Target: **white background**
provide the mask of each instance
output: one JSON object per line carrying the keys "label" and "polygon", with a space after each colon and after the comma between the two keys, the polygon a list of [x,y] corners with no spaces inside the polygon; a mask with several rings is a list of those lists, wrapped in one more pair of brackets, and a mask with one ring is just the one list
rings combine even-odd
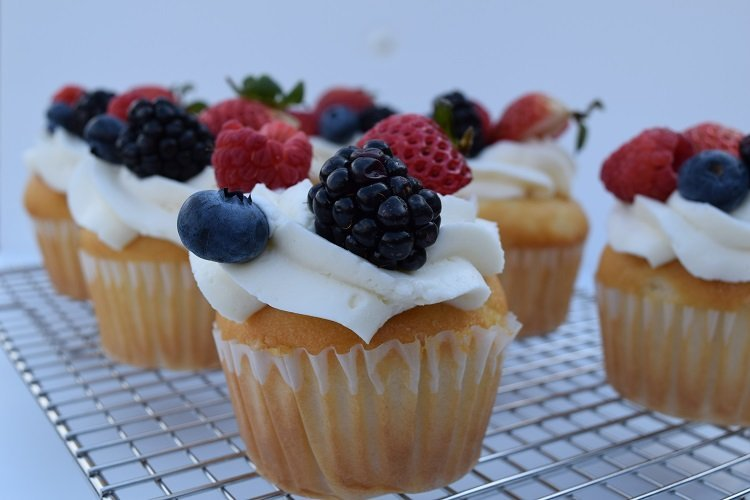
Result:
{"label": "white background", "polygon": [[[301,77],[307,82],[308,102],[330,84],[361,85],[374,92],[380,101],[406,111],[426,112],[435,94],[457,88],[485,103],[495,119],[512,98],[531,90],[544,90],[574,107],[583,107],[595,96],[606,102],[606,111],[591,117],[589,145],[578,157],[579,169],[574,192],[589,214],[592,227],[579,284],[590,288],[597,257],[604,243],[605,216],[613,201],[597,179],[602,160],[620,144],[648,126],[665,125],[679,130],[709,118],[750,132],[750,1],[637,0],[617,3],[598,1],[413,1],[245,2],[181,0],[45,0],[0,0],[0,265],[38,259],[30,227],[20,204],[26,174],[19,157],[43,128],[43,115],[52,93],[63,83],[76,82],[89,87],[104,86],[120,91],[135,83],[195,83],[195,96],[214,101],[231,95],[224,77],[242,78],[245,74],[271,73],[288,89]],[[26,391],[0,355],[0,494],[1,498],[86,498],[90,490]],[[570,134],[563,141],[572,145]]]}

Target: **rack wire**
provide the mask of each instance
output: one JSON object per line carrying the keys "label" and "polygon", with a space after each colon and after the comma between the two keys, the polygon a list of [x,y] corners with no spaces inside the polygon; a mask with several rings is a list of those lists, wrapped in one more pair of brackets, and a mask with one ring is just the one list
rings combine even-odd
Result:
{"label": "rack wire", "polygon": [[[575,295],[567,322],[550,336],[515,341],[508,352],[501,386],[478,464],[470,473],[451,485],[431,492],[385,497],[406,499],[511,498],[576,498],[587,499],[654,498],[737,499],[750,497],[750,429],[689,422],[656,413],[619,398],[604,378],[594,300],[583,292]],[[145,370],[111,362],[99,348],[97,326],[90,305],[55,294],[42,268],[25,268],[0,272],[0,344],[101,499],[241,499],[294,498],[260,477],[244,453],[221,371],[179,372]]]}

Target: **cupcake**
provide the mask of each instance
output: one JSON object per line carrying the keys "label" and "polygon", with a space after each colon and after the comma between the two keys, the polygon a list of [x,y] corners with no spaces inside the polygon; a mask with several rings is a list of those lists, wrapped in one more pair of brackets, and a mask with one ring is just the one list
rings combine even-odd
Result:
{"label": "cupcake", "polygon": [[701,124],[681,134],[662,128],[648,129],[616,150],[603,164],[601,176],[605,185],[619,200],[608,221],[608,244],[601,257],[596,275],[597,294],[607,376],[611,385],[626,398],[654,410],[684,418],[728,425],[750,425],[750,295],[750,137],[745,138],[742,159],[737,152],[741,133],[715,124]]}
{"label": "cupcake", "polygon": [[215,187],[213,171],[209,166],[213,137],[196,119],[166,97],[151,100],[134,97],[125,122],[110,114],[99,116],[87,125],[85,135],[93,154],[78,167],[71,180],[68,203],[75,222],[81,227],[80,258],[100,329],[102,347],[108,355],[117,361],[150,368],[195,369],[218,366],[218,359],[211,337],[213,311],[194,284],[186,252],[175,229],[177,214],[186,197],[199,190]]}
{"label": "cupcake", "polygon": [[104,112],[113,94],[103,90],[87,92],[81,87],[69,85],[57,91],[47,112],[48,126],[34,147],[25,152],[24,161],[31,174],[24,193],[24,205],[32,219],[41,253],[52,284],[58,292],[77,299],[87,298],[87,289],[78,258],[78,231],[68,208],[67,194],[71,177],[76,167],[89,155],[88,146],[82,137],[84,127],[89,119]]}
{"label": "cupcake", "polygon": [[480,217],[495,221],[502,228],[506,265],[500,279],[507,292],[510,307],[518,316],[523,325],[520,336],[548,333],[558,327],[565,319],[580,263],[584,244],[588,231],[588,223],[582,207],[571,195],[571,186],[576,167],[574,159],[555,139],[565,130],[571,117],[583,120],[585,113],[573,113],[557,101],[541,93],[524,95],[509,106],[494,129],[488,145],[479,151],[470,161],[474,179],[460,194],[478,199]]}
{"label": "cupcake", "polygon": [[[241,433],[249,456],[260,473],[288,492],[319,498],[362,498],[386,493],[424,491],[451,483],[469,471],[479,457],[483,435],[496,398],[505,347],[519,328],[508,308],[497,276],[504,259],[496,225],[476,218],[476,205],[453,196],[440,196],[407,174],[407,168],[382,141],[367,141],[362,148],[344,147],[324,165],[316,186],[306,180],[278,192],[257,184],[248,197],[228,191],[197,193],[181,209],[179,225],[199,287],[217,312],[215,337]],[[220,213],[227,226],[208,232],[213,215]]]}

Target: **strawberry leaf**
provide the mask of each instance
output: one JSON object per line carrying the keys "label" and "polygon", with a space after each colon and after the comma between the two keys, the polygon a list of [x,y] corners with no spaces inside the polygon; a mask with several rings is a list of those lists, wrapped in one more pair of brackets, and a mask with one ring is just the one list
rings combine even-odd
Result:
{"label": "strawberry leaf", "polygon": [[301,103],[304,96],[304,86],[302,82],[298,82],[292,90],[286,95],[280,86],[272,78],[267,75],[262,75],[258,77],[249,76],[244,79],[241,86],[238,85],[228,77],[227,81],[231,88],[241,97],[250,100],[258,101],[274,109],[284,109],[293,104]]}

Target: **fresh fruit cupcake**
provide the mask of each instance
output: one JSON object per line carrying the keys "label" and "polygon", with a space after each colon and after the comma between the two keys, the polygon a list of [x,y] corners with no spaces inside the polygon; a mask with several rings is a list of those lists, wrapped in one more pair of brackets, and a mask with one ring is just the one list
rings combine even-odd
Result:
{"label": "fresh fruit cupcake", "polygon": [[685,418],[729,425],[750,425],[750,280],[750,137],[716,123],[703,123],[680,134],[665,128],[648,129],[621,146],[604,163],[600,174],[606,188],[619,200],[608,221],[608,245],[601,256],[596,279],[607,379],[625,397],[654,410]]}
{"label": "fresh fruit cupcake", "polygon": [[[573,112],[554,99],[538,92],[522,96],[506,109],[481,150],[469,152],[477,155],[469,161],[475,178],[460,194],[464,196],[478,198],[479,216],[497,222],[502,229],[503,244],[506,254],[506,265],[500,279],[508,295],[509,305],[523,325],[520,336],[547,333],[559,326],[565,319],[580,263],[584,244],[588,231],[588,221],[580,204],[571,197],[571,186],[576,167],[575,159],[556,141],[573,118],[580,123],[592,109],[601,105],[597,101],[584,113]],[[459,115],[467,117],[453,127],[466,127],[470,119],[482,128],[482,114],[465,112]]]}
{"label": "fresh fruit cupcake", "polygon": [[[469,471],[479,457],[483,435],[496,398],[504,350],[518,329],[496,276],[502,269],[503,254],[495,224],[476,218],[476,205],[454,196],[440,196],[410,175],[410,170],[383,141],[366,141],[361,147],[343,147],[322,167],[318,185],[307,180],[275,192],[258,183],[248,197],[228,190],[193,194],[182,208],[177,222],[200,288],[217,312],[215,336],[241,433],[249,455],[259,472],[288,492],[321,498],[362,498],[384,493],[424,491],[451,483]],[[407,115],[402,118],[402,130],[425,135]],[[444,165],[439,162],[424,166],[434,182]],[[432,123],[430,135],[441,136],[442,132]],[[454,173],[446,173],[443,178],[449,183]],[[215,218],[227,223],[215,226]]]}
{"label": "fresh fruit cupcake", "polygon": [[101,115],[87,124],[84,134],[93,155],[79,166],[71,180],[68,201],[73,218],[81,228],[80,258],[99,324],[102,347],[109,356],[118,361],[149,368],[196,369],[217,366],[218,359],[211,337],[213,311],[196,287],[190,271],[187,252],[181,244],[176,229],[177,212],[184,201],[193,192],[215,186],[213,170],[209,165],[213,144],[213,136],[197,119],[165,96],[153,100],[126,93],[121,98],[129,101],[126,122],[117,118],[117,106],[113,114]]}
{"label": "fresh fruit cupcake", "polygon": [[24,195],[24,205],[33,221],[38,242],[51,282],[58,292],[77,299],[87,298],[87,289],[78,258],[78,231],[68,208],[67,195],[71,176],[76,168],[88,155],[88,146],[82,137],[84,128],[89,119],[105,112],[113,93],[103,90],[87,91],[79,86],[69,85],[57,90],[47,111],[47,128],[34,147],[25,152],[24,160],[31,174]]}

